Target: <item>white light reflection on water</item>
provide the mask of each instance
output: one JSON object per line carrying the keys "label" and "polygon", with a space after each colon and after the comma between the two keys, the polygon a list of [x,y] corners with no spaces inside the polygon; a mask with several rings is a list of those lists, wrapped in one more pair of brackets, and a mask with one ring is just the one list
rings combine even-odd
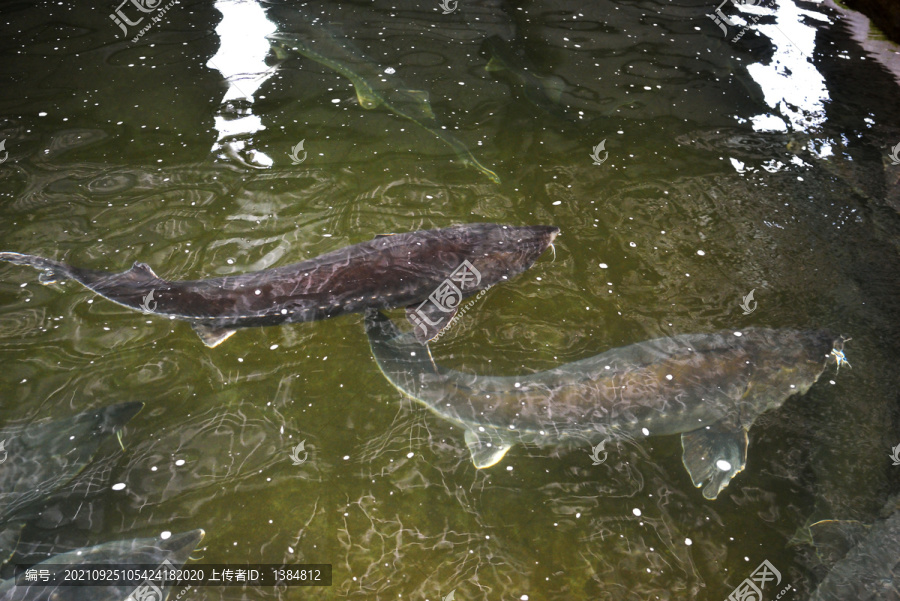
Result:
{"label": "white light reflection on water", "polygon": [[[224,16],[216,28],[220,43],[218,51],[208,62],[208,66],[219,71],[230,86],[222,100],[222,107],[249,105],[236,119],[233,114],[225,115],[220,111],[215,117],[215,127],[219,134],[213,152],[227,146],[234,151],[244,150],[245,141],[238,139],[222,143],[227,138],[236,138],[248,136],[264,129],[260,118],[252,113],[254,95],[263,83],[274,74],[276,68],[271,68],[264,63],[271,45],[265,37],[274,32],[277,27],[266,18],[265,13],[259,3],[242,0],[218,0],[214,5]],[[271,158],[258,151],[250,150],[247,154],[256,165],[271,166],[273,162]]]}
{"label": "white light reflection on water", "polygon": [[[751,77],[762,87],[766,103],[774,110],[770,113],[750,117],[754,130],[761,132],[811,131],[825,124],[825,102],[830,99],[824,78],[811,61],[815,51],[816,29],[804,23],[804,19],[812,19],[822,22],[828,21],[824,14],[812,11],[801,9],[791,0],[782,0],[775,7],[743,5],[739,8],[753,18],[762,17],[757,24],[744,23],[770,39],[774,52],[765,63],[760,62],[749,65],[747,69]],[[766,23],[773,15],[776,22]]]}

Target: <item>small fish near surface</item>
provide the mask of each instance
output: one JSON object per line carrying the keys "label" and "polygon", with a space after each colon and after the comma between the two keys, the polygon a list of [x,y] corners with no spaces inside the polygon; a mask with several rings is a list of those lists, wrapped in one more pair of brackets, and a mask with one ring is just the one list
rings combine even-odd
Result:
{"label": "small fish near surface", "polygon": [[347,77],[353,84],[360,106],[365,109],[372,109],[382,105],[392,113],[410,120],[431,133],[452,148],[462,163],[480,172],[498,185],[501,181],[497,174],[480,163],[462,141],[451,134],[438,122],[431,107],[427,92],[408,88],[399,78],[391,74],[363,54],[336,31],[315,19],[310,19],[301,31],[268,35],[277,58],[284,59],[291,53],[301,54]]}
{"label": "small fish near surface", "polygon": [[171,586],[167,586],[162,580],[134,581],[122,572],[137,571],[178,570],[187,560],[205,535],[202,529],[171,535],[168,539],[150,538],[121,540],[61,553],[33,566],[35,570],[46,573],[50,581],[61,582],[66,579],[66,573],[80,568],[91,569],[120,570],[121,578],[109,579],[108,585],[49,585],[29,580],[24,571],[14,578],[0,582],[0,601],[122,601],[129,599],[164,601],[168,598]]}
{"label": "small fish near surface", "polygon": [[189,321],[207,346],[215,347],[240,328],[266,326],[318,320],[372,308],[410,307],[408,313],[422,340],[429,340],[450,322],[463,298],[527,270],[553,241],[560,230],[552,226],[531,226],[517,227],[494,224],[468,224],[448,228],[389,235],[347,247],[296,264],[249,273],[202,280],[170,281],[161,278],[146,264],[136,262],[130,270],[118,273],[79,268],[41,257],[10,252],[0,252],[0,260],[30,266],[43,271],[39,279],[45,283],[72,278],[107,299],[136,311]]}
{"label": "small fish near surface", "polygon": [[372,351],[381,371],[394,386],[444,419],[464,427],[466,444],[477,469],[490,467],[501,461],[511,446],[518,443],[571,447],[636,436],[681,434],[684,464],[696,488],[703,486],[703,497],[713,500],[745,466],[749,429],[761,413],[779,407],[789,396],[805,393],[823,372],[831,357],[843,361],[843,339],[836,339],[826,332],[750,328],[741,332],[684,335],[641,342],[539,373],[504,377],[473,375],[436,366],[427,347],[420,345],[410,333],[401,334],[392,322],[378,311],[366,311],[366,327]]}

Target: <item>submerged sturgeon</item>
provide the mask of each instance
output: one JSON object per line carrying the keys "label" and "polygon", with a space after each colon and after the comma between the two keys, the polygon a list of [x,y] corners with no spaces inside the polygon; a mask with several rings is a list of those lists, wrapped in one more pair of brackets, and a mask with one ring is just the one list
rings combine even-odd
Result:
{"label": "submerged sturgeon", "polygon": [[483,41],[482,47],[491,57],[484,69],[489,72],[504,72],[509,74],[514,84],[521,89],[524,97],[538,108],[555,117],[567,121],[578,122],[577,115],[571,113],[562,103],[562,94],[566,87],[565,82],[559,77],[538,75],[520,50],[498,36],[490,36]]}
{"label": "submerged sturgeon", "polygon": [[120,570],[120,577],[113,575],[107,579],[95,579],[96,585],[52,585],[34,582],[21,570],[15,578],[0,582],[0,601],[122,601],[126,599],[151,599],[155,601],[166,601],[173,587],[172,581],[165,585],[162,579],[151,578],[143,581],[130,578],[127,572],[145,573],[152,574],[160,570],[177,570],[183,566],[205,535],[202,529],[174,534],[165,539],[157,538],[132,539],[109,542],[91,547],[81,548],[56,555],[32,567],[47,574],[50,581],[61,582],[66,579],[66,573],[81,568],[92,569]]}
{"label": "submerged sturgeon", "polygon": [[856,522],[826,520],[810,525],[809,532],[818,552],[826,552],[826,557],[835,559],[829,571],[811,596],[809,601],[897,601],[900,597],[900,526],[900,498],[894,496],[881,511],[889,513],[887,517],[869,526]]}
{"label": "submerged sturgeon", "polygon": [[401,334],[390,320],[377,311],[366,311],[366,327],[372,351],[381,371],[394,386],[441,417],[461,426],[475,468],[487,468],[500,462],[511,446],[518,443],[571,447],[642,435],[681,434],[684,464],[696,488],[704,485],[703,496],[714,500],[734,476],[745,468],[749,429],[761,413],[779,407],[790,395],[805,393],[824,371],[830,356],[842,362],[843,339],[836,339],[826,332],[750,328],[740,333],[728,332],[676,336],[637,343],[535,374],[505,377],[474,375],[436,366],[427,347],[420,345],[410,333]]}
{"label": "submerged sturgeon", "polygon": [[389,235],[347,247],[296,264],[249,273],[202,280],[170,281],[158,277],[148,265],[136,262],[130,270],[120,273],[83,269],[41,257],[0,251],[0,260],[44,270],[39,279],[45,283],[72,278],[107,299],[132,309],[189,321],[207,346],[215,347],[240,328],[312,321],[373,308],[409,307],[407,313],[421,340],[428,340],[450,322],[463,298],[527,270],[552,242],[560,230],[552,226],[506,226],[495,224],[468,224],[448,228]]}
{"label": "submerged sturgeon", "polygon": [[495,183],[500,184],[500,179],[497,174],[480,163],[462,141],[451,134],[437,121],[430,104],[427,91],[408,89],[404,83],[364,55],[347,40],[315,19],[311,19],[300,31],[292,33],[276,33],[266,36],[273,44],[273,50],[277,58],[284,60],[290,52],[296,52],[327,67],[348,78],[353,84],[360,106],[365,109],[372,109],[382,105],[392,113],[410,120],[431,133],[452,148],[462,163],[479,171]]}
{"label": "submerged sturgeon", "polygon": [[144,407],[142,402],[126,402],[80,413],[71,417],[47,423],[10,426],[0,429],[0,441],[7,450],[0,465],[0,527],[8,520],[21,518],[22,514],[37,505],[44,498],[76,477],[92,459],[105,439],[120,432],[123,426]]}

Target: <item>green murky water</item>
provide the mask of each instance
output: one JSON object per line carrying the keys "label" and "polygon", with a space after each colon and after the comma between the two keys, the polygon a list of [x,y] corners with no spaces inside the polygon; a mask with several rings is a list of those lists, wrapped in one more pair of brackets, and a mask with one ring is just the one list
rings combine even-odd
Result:
{"label": "green murky water", "polygon": [[[900,139],[900,109],[894,79],[851,40],[839,16],[825,5],[781,0],[777,8],[725,6],[727,38],[711,18],[713,2],[461,2],[448,15],[435,3],[353,3],[298,7],[290,3],[180,2],[123,33],[110,17],[115,5],[5,4],[2,18],[0,131],[8,157],[0,166],[0,249],[37,254],[85,267],[121,271],[139,259],[170,280],[200,278],[288,264],[385,233],[484,221],[559,226],[556,249],[511,283],[491,289],[432,350],[441,363],[466,371],[504,375],[533,372],[648,338],[750,326],[828,328],[853,338],[846,350],[853,369],[830,369],[808,393],[763,416],[751,429],[748,466],[714,502],[704,500],[683,469],[677,435],[611,446],[607,462],[594,467],[589,450],[561,453],[519,446],[493,469],[474,470],[459,431],[398,396],[371,359],[360,315],[276,328],[242,330],[215,350],[204,347],[186,324],[126,311],[74,284],[43,286],[32,269],[0,265],[0,424],[65,416],[116,402],[142,400],[147,406],[124,429],[125,452],[111,439],[58,503],[26,527],[17,552],[29,559],[108,541],[202,528],[208,533],[195,557],[206,563],[332,563],[335,584],[324,589],[195,588],[184,599],[343,598],[398,599],[585,599],[722,599],[766,559],[795,587],[783,599],[805,599],[825,572],[810,547],[792,542],[799,527],[821,518],[872,521],[900,481],[888,455],[898,439],[900,169],[887,156]],[[435,119],[502,179],[499,185],[465,164],[438,136],[383,108],[362,109],[350,81],[307,57],[269,58],[266,33],[308,30],[313,16],[412,89],[428,91]],[[562,80],[559,110],[538,101],[522,78],[487,70],[483,42],[493,35],[511,42],[529,72]],[[746,316],[740,302],[753,289],[758,308]],[[289,455],[301,441],[309,457],[298,467]],[[131,4],[120,8],[133,21],[141,15]]]}

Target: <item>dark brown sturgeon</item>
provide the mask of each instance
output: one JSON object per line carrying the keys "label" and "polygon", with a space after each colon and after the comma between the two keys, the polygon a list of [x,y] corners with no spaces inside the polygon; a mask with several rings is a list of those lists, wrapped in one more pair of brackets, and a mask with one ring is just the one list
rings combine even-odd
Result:
{"label": "dark brown sturgeon", "polygon": [[79,268],[45,258],[11,252],[0,252],[0,260],[40,269],[43,284],[72,278],[107,299],[135,310],[189,321],[207,346],[217,346],[238,328],[276,325],[317,320],[373,308],[384,309],[405,307],[421,341],[431,339],[450,321],[463,298],[527,270],[560,232],[553,226],[514,227],[495,224],[467,224],[453,227],[382,236],[295,264],[250,273],[193,281],[169,281],[158,277],[148,265],[136,262],[128,271],[117,273]]}

